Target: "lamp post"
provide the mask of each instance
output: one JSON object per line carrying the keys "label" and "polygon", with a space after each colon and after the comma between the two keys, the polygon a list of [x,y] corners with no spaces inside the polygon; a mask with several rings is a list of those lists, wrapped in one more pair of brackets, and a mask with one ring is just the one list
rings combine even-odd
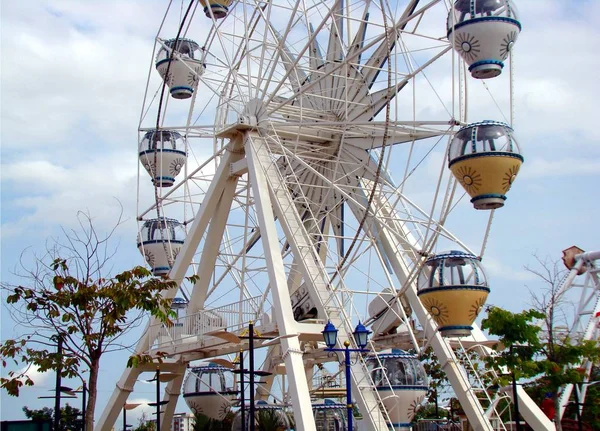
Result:
{"label": "lamp post", "polygon": [[363,325],[359,321],[353,333],[355,341],[359,348],[355,349],[350,349],[350,343],[348,340],[344,341],[344,349],[336,348],[338,331],[329,320],[322,332],[325,343],[327,347],[324,351],[333,352],[343,352],[345,356],[346,395],[347,399],[347,414],[348,430],[353,431],[353,407],[351,389],[351,368],[350,353],[355,352],[363,353],[370,351],[366,348],[368,341],[368,337],[371,332]]}
{"label": "lamp post", "polygon": [[[578,431],[583,431],[582,419],[581,414],[581,408],[584,404],[579,402],[579,388],[575,387],[574,390],[575,401],[576,411],[576,415],[578,426]],[[590,382],[585,382],[581,383],[581,386],[590,386],[595,384],[600,383],[600,381],[594,381]]]}
{"label": "lamp post", "polygon": [[123,431],[127,431],[127,428],[132,427],[132,425],[128,425],[127,422],[126,415],[126,411],[134,409],[140,405],[140,403],[125,403],[123,407]]}
{"label": "lamp post", "polygon": [[[516,427],[516,431],[522,431],[522,429],[519,416],[520,417],[518,404],[519,404],[518,400],[517,383],[514,368],[515,367],[511,367],[512,389],[513,393],[514,407],[514,419]],[[513,346],[511,343],[510,349],[510,353],[511,359],[513,356]]]}
{"label": "lamp post", "polygon": [[152,407],[156,407],[156,413],[155,413],[157,417],[156,422],[157,425],[156,430],[159,431],[161,430],[161,406],[170,403],[166,400],[160,402],[160,382],[168,382],[181,375],[177,373],[161,373],[159,365],[156,368],[156,373],[154,378],[150,380],[147,380],[147,382],[152,382],[156,381],[156,403],[148,403],[148,405]]}

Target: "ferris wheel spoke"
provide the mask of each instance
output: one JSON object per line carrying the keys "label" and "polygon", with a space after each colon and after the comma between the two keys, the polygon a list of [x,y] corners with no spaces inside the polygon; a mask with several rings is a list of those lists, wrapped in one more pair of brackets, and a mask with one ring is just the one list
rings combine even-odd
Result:
{"label": "ferris wheel spoke", "polygon": [[327,63],[341,61],[343,56],[343,43],[344,31],[343,27],[344,15],[344,1],[340,0],[334,7],[329,32],[329,37],[327,54],[326,59]]}
{"label": "ferris wheel spoke", "polygon": [[[369,89],[373,86],[383,66],[388,59],[399,35],[401,31],[405,29],[408,23],[414,18],[420,15],[419,11],[415,14],[415,10],[420,0],[411,0],[406,7],[404,12],[394,27],[390,29],[383,35],[384,39],[377,48],[361,69],[365,81]],[[436,0],[431,4],[436,3],[441,0]],[[385,39],[389,39],[389,44]]]}
{"label": "ferris wheel spoke", "polygon": [[361,62],[362,47],[363,48],[368,26],[369,16],[370,0],[366,0],[365,3],[364,11],[362,15],[362,19],[356,32],[353,40],[351,44],[348,48],[348,56],[351,58],[356,58],[353,61],[357,68]]}
{"label": "ferris wheel spoke", "polygon": [[[307,76],[303,69],[299,67],[296,58],[284,41],[284,39],[277,33],[278,46],[280,46],[282,61],[294,91],[298,90],[306,80]],[[313,108],[310,100],[307,100],[311,108]],[[297,66],[292,67],[293,63]]]}

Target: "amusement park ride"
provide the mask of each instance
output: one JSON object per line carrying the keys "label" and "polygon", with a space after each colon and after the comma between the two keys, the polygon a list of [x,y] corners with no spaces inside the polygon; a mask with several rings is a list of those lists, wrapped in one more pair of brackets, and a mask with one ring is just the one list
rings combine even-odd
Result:
{"label": "amusement park ride", "polygon": [[[292,411],[297,430],[320,430],[347,406],[317,398],[321,388],[313,386],[313,377],[337,367],[337,358],[327,352],[321,331],[329,321],[339,332],[336,346],[357,346],[351,331],[362,321],[372,332],[367,354],[353,355],[349,385],[362,417],[362,427],[369,430],[408,429],[416,407],[424,395],[427,381],[417,357],[431,346],[474,430],[503,429],[499,399],[511,399],[510,391],[491,391],[460,352],[473,349],[483,356],[492,354],[484,335],[474,323],[491,289],[484,271],[484,255],[495,210],[503,207],[523,161],[511,125],[496,121],[469,122],[469,99],[481,89],[508,95],[508,123],[512,123],[513,70],[511,52],[522,27],[512,0],[360,0],[352,2],[341,0],[193,0],[179,8],[170,3],[156,38],[155,71],[150,71],[140,122],[139,158],[143,169],[138,186],[138,203],[151,196],[153,202],[140,209],[138,247],[154,273],[180,282],[179,290],[166,291],[179,315],[170,325],[151,320],[136,352],[165,358],[159,367],[178,376],[167,384],[160,422],[169,424],[180,395],[211,417],[222,417],[238,398],[224,378],[229,369],[219,366],[249,347],[244,332],[251,321],[261,335],[255,347],[265,349],[263,371],[273,373],[256,388],[257,410],[275,409],[270,399]],[[155,370],[156,363],[125,370],[98,424],[100,430],[111,429],[141,373]],[[554,430],[553,424],[523,390],[519,389],[519,412],[534,430]],[[598,312],[598,279],[592,260],[578,252],[566,290],[579,272],[587,270]],[[192,273],[198,275],[192,286],[184,279]],[[435,158],[447,147],[447,160]],[[474,208],[461,203],[467,194]],[[456,233],[465,230],[464,241]]]}

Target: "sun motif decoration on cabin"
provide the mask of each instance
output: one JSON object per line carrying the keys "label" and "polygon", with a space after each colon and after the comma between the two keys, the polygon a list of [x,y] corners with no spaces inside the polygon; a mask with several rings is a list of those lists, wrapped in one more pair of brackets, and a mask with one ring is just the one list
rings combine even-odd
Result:
{"label": "sun motif decoration on cabin", "polygon": [[517,164],[512,166],[509,170],[504,176],[502,182],[502,186],[504,190],[504,192],[508,192],[510,189],[519,171],[520,166],[521,165]]}
{"label": "sun motif decoration on cabin", "polygon": [[427,310],[434,318],[437,323],[442,325],[446,323],[449,317],[449,311],[447,306],[441,302],[433,298],[426,298],[421,301]]}
{"label": "sun motif decoration on cabin", "polygon": [[199,81],[200,68],[195,68],[194,71],[195,72],[189,71],[187,78],[187,83],[194,89]]}
{"label": "sun motif decoration on cabin", "polygon": [[170,87],[172,84],[173,86],[173,74],[170,70],[169,72],[165,74],[164,79],[165,84]]}
{"label": "sun motif decoration on cabin", "polygon": [[155,170],[154,163],[150,161],[148,156],[146,154],[145,159],[144,161],[143,159],[143,166],[150,175],[153,175],[153,173]]}
{"label": "sun motif decoration on cabin", "polygon": [[511,31],[508,35],[503,38],[500,49],[500,55],[503,61],[507,59],[518,35],[517,31]]}
{"label": "sun motif decoration on cabin", "polygon": [[457,171],[456,177],[458,178],[461,184],[467,191],[470,194],[474,193],[478,191],[482,184],[482,176],[476,170],[469,166],[461,166]]}
{"label": "sun motif decoration on cabin", "polygon": [[[216,412],[212,411],[208,412],[200,404],[196,403],[190,406],[193,411],[196,415],[200,414],[209,417],[214,417],[219,420],[223,420],[231,410],[231,405],[227,399],[223,397],[219,406],[217,407]],[[211,407],[215,407],[212,404]]]}
{"label": "sun motif decoration on cabin", "polygon": [[486,297],[481,297],[473,304],[471,306],[469,310],[469,318],[473,321],[475,320],[482,310],[483,307],[486,301]]}
{"label": "sun motif decoration on cabin", "polygon": [[479,54],[481,50],[481,46],[480,41],[473,36],[468,33],[458,33],[456,36],[456,48],[460,55],[467,60],[471,62],[478,58]]}
{"label": "sun motif decoration on cabin", "polygon": [[420,408],[423,401],[425,397],[425,395],[421,395],[411,402],[407,409],[407,412],[409,421],[413,421],[412,420],[415,416],[417,412]]}
{"label": "sun motif decoration on cabin", "polygon": [[180,172],[185,162],[185,158],[178,158],[171,161],[171,162],[169,166],[169,173],[173,176],[177,176]]}
{"label": "sun motif decoration on cabin", "polygon": [[144,251],[144,256],[146,261],[151,268],[154,268],[155,264],[155,257],[153,253],[146,249]]}

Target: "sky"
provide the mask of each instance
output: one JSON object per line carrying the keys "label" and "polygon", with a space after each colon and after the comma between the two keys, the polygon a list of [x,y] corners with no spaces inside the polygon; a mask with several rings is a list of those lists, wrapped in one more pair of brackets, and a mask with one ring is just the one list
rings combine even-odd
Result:
{"label": "sky", "polygon": [[[42,252],[48,237],[59,237],[61,230],[76,227],[78,210],[90,212],[99,231],[111,228],[118,217],[121,203],[126,220],[117,233],[119,264],[125,267],[144,263],[135,246],[136,225],[137,127],[155,35],[167,2],[155,0],[50,0],[33,2],[1,1],[1,203],[1,281],[10,282],[22,251]],[[484,265],[494,283],[488,302],[517,311],[527,306],[528,289],[541,289],[541,285],[523,266],[535,266],[534,254],[558,260],[562,250],[574,244],[587,251],[600,248],[600,235],[594,226],[600,209],[600,130],[597,125],[600,89],[597,79],[600,57],[595,54],[600,36],[600,3],[596,1],[521,0],[518,4],[524,29],[515,47],[515,129],[526,160],[505,208],[496,215]],[[52,387],[53,374],[37,374],[35,388],[25,389],[18,400],[1,393],[1,420],[22,418],[21,405],[40,408],[49,402],[35,398]],[[103,364],[97,414],[98,418],[121,372],[111,365],[122,358],[110,359]],[[2,340],[15,336],[17,330],[2,306]],[[129,401],[152,398],[153,387],[140,385]],[[134,418],[142,412],[141,407],[127,416]]]}

